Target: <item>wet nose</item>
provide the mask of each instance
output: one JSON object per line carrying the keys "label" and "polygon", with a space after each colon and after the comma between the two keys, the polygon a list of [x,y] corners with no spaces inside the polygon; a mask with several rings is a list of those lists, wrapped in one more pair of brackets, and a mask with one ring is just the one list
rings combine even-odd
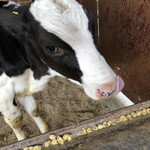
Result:
{"label": "wet nose", "polygon": [[96,94],[98,98],[110,96],[113,92],[115,88],[115,84],[108,84],[110,85],[106,85],[102,87],[98,88]]}
{"label": "wet nose", "polygon": [[120,76],[117,76],[116,79],[116,83],[110,83],[106,85],[102,85],[104,86],[98,88],[96,92],[96,95],[98,98],[107,97],[111,95],[116,95],[122,90],[124,86],[124,82]]}
{"label": "wet nose", "polygon": [[101,93],[103,97],[105,97],[110,96],[113,92],[114,89],[110,88],[106,88],[102,90]]}

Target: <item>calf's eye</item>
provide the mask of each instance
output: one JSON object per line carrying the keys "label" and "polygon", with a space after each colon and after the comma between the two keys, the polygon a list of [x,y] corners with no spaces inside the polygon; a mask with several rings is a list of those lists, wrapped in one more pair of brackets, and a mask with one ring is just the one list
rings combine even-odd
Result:
{"label": "calf's eye", "polygon": [[59,49],[53,46],[46,46],[46,50],[50,53],[53,54],[59,54]]}

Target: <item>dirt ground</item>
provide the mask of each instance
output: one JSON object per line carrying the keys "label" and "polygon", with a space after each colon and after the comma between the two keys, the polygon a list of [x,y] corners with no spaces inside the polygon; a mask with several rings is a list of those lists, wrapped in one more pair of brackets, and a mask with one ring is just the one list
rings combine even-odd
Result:
{"label": "dirt ground", "polygon": [[[39,106],[41,116],[43,117],[48,126],[49,126],[50,130],[53,130],[61,128],[65,126],[71,125],[87,119],[95,117],[105,113],[109,112],[108,108],[106,106],[103,102],[104,101],[95,101],[87,97],[84,92],[80,87],[75,85],[71,83],[65,79],[56,77],[56,78],[51,79],[46,88],[43,92],[34,95],[34,96]],[[12,130],[4,121],[2,116],[0,116],[0,147],[14,142],[17,141],[15,136]],[[21,108],[22,111],[24,116],[23,124],[23,129],[29,137],[31,137],[40,134],[39,130],[35,124],[26,112]]]}

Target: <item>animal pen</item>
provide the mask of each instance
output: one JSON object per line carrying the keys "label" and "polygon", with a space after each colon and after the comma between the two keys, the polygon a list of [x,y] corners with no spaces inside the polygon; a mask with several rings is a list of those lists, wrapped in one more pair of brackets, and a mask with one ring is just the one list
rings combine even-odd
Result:
{"label": "animal pen", "polygon": [[[73,121],[69,124],[66,123],[67,127],[60,128],[56,127],[57,130],[53,130],[47,133],[28,138],[28,139],[10,144],[0,148],[0,150],[13,150],[22,149],[30,147],[30,149],[34,148],[46,150],[52,149],[54,150],[63,149],[74,150],[78,149],[85,150],[96,150],[94,149],[103,150],[149,150],[150,148],[150,136],[149,138],[150,130],[149,126],[150,120],[150,44],[150,2],[143,0],[138,1],[136,0],[77,0],[94,14],[95,20],[95,38],[100,51],[114,71],[124,79],[125,83],[125,87],[122,93],[115,97],[112,97],[102,101],[105,104],[94,102],[94,101],[90,104],[96,103],[96,105],[105,105],[104,109],[106,109],[99,114],[91,115],[80,120]],[[51,140],[52,143],[55,139],[56,145],[48,142],[51,135],[59,136]],[[15,1],[24,4],[28,4],[30,1],[20,0]],[[85,112],[81,110],[82,116],[83,116]],[[75,112],[79,115],[78,108]],[[69,98],[65,96],[62,98],[66,99]],[[53,98],[57,99],[57,94]],[[39,94],[37,97],[42,98]],[[64,134],[68,137],[65,139]],[[79,100],[81,95],[79,93]],[[61,79],[59,82],[62,84]],[[69,97],[71,99],[71,93]],[[72,98],[76,98],[76,96],[72,97]],[[51,115],[48,112],[47,115]],[[42,108],[44,111],[45,107]]]}

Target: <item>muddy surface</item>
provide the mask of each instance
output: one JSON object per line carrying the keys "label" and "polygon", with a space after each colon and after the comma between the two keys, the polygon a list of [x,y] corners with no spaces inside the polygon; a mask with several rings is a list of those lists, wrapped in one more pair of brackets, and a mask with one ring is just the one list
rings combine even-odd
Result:
{"label": "muddy surface", "polygon": [[[109,112],[108,108],[106,106],[103,102],[104,101],[94,101],[87,97],[84,92],[81,88],[71,83],[65,79],[56,77],[51,80],[46,88],[43,92],[33,95],[36,99],[39,106],[41,116],[43,117],[50,129],[51,130],[59,129],[60,128],[77,123],[81,121],[86,120],[105,113]],[[14,142],[17,141],[15,136],[12,130],[4,121],[2,116],[0,116],[0,147]],[[23,129],[29,137],[31,137],[40,134],[39,130],[35,124],[26,112],[19,106],[20,107],[22,111],[24,116],[23,124]]]}

